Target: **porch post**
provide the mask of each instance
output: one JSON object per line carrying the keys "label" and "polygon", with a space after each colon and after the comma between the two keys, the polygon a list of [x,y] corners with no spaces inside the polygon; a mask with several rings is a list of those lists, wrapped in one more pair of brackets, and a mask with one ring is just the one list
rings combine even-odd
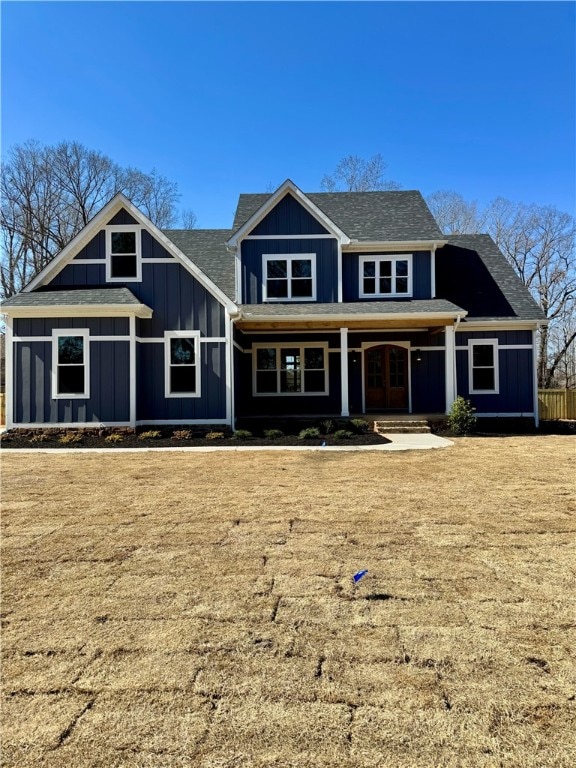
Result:
{"label": "porch post", "polygon": [[136,428],[137,412],[137,353],[136,330],[136,317],[132,314],[129,318],[129,360],[130,380],[129,401],[129,416],[130,426],[134,429]]}
{"label": "porch post", "polygon": [[446,413],[449,413],[451,407],[456,397],[455,385],[456,379],[455,356],[455,337],[454,326],[448,324],[445,328],[445,378],[446,400]]}
{"label": "porch post", "polygon": [[7,430],[13,428],[14,418],[14,390],[15,378],[14,363],[15,353],[13,335],[13,318],[8,315],[5,319],[5,426]]}
{"label": "porch post", "polygon": [[341,377],[341,416],[345,417],[349,416],[349,404],[348,381],[348,328],[341,328],[340,331]]}

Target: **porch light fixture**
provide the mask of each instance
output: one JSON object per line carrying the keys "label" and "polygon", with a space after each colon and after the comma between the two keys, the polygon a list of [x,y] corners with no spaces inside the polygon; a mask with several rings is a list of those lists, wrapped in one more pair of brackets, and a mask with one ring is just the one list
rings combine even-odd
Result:
{"label": "porch light fixture", "polygon": [[415,352],[415,362],[420,363],[422,359],[420,349],[416,349]]}

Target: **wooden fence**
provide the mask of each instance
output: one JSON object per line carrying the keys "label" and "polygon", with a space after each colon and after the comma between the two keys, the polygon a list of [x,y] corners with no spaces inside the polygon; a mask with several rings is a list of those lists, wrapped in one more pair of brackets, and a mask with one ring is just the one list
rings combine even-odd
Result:
{"label": "wooden fence", "polygon": [[576,419],[576,389],[566,390],[538,390],[539,414],[540,419],[545,420]]}

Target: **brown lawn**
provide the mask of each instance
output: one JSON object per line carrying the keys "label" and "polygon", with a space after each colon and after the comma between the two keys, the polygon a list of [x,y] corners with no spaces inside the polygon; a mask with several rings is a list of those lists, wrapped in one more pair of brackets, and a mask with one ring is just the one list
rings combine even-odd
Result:
{"label": "brown lawn", "polygon": [[[574,438],[550,436],[458,440],[452,449],[405,453],[151,453],[3,455],[2,581],[3,603],[3,766],[265,768],[383,768],[571,767],[576,763],[575,605],[576,453]],[[353,588],[351,576],[363,567],[370,573]]]}

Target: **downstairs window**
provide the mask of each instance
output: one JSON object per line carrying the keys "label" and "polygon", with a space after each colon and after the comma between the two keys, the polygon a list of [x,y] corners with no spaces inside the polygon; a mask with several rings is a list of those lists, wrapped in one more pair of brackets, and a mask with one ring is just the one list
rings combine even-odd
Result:
{"label": "downstairs window", "polygon": [[253,355],[254,363],[254,386],[253,390],[255,395],[298,395],[307,394],[316,395],[328,393],[328,344],[287,345],[259,345],[255,347]]}
{"label": "downstairs window", "polygon": [[52,345],[52,358],[53,362],[52,379],[52,398],[85,399],[89,397],[89,331],[85,329],[59,329],[53,332]]}
{"label": "downstairs window", "polygon": [[200,397],[199,336],[199,332],[175,331],[165,333],[165,397]]}
{"label": "downstairs window", "polygon": [[471,394],[496,394],[499,392],[498,361],[498,340],[469,340],[469,380],[470,384],[469,388]]}

